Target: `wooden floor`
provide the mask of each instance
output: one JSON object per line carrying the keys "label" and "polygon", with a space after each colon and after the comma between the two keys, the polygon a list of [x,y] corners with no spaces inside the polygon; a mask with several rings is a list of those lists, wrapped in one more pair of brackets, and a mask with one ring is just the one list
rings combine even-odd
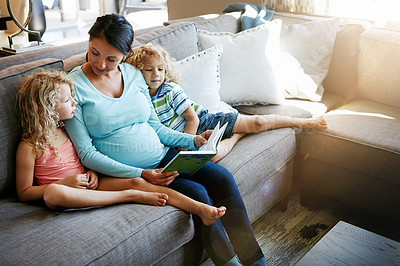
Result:
{"label": "wooden floor", "polygon": [[[363,213],[359,211],[349,209],[337,204],[329,203],[322,209],[308,209],[300,204],[300,196],[298,191],[294,191],[289,200],[288,209],[284,212],[274,208],[270,210],[252,224],[256,237],[269,265],[293,265],[319,241],[335,224],[341,220],[386,237],[396,241],[400,242],[400,230],[397,225],[383,219],[377,219],[368,214]],[[214,265],[209,258],[202,266]]]}
{"label": "wooden floor", "polygon": [[314,210],[309,210],[299,204],[299,194],[294,194],[290,200],[288,208],[285,212],[275,209],[269,211],[256,221],[253,225],[254,232],[269,265],[293,265],[316,244],[318,240],[324,236],[340,219],[331,213],[330,209]]}

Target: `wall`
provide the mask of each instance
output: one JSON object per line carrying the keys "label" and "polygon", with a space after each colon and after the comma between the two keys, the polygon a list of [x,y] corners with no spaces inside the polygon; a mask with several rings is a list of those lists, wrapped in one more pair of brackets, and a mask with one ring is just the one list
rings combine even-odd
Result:
{"label": "wall", "polygon": [[[28,0],[11,0],[10,3],[11,3],[12,11],[15,16],[20,24],[23,25],[26,19],[28,12]],[[6,33],[13,33],[19,30],[19,29],[15,24],[13,21],[7,21],[7,28]],[[7,7],[6,0],[0,0],[0,9],[3,16],[5,16],[9,15],[9,13]]]}
{"label": "wall", "polygon": [[[221,11],[231,3],[236,3],[242,1],[226,0],[167,0],[168,12],[168,19],[171,20],[190,17],[214,13],[219,14],[223,12]],[[244,2],[256,5],[261,4],[262,0],[246,0]]]}

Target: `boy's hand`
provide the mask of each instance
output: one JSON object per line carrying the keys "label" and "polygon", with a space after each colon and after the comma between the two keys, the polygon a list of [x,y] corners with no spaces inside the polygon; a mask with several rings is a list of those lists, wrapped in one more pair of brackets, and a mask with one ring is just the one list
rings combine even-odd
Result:
{"label": "boy's hand", "polygon": [[86,189],[87,188],[89,184],[88,182],[88,178],[86,174],[76,174],[78,175],[73,175],[65,178],[54,183],[62,184],[71,187],[75,188],[79,188]]}
{"label": "boy's hand", "polygon": [[86,174],[87,177],[89,182],[88,185],[87,189],[93,189],[93,190],[97,189],[98,185],[98,177],[97,173],[91,170],[89,170]]}
{"label": "boy's hand", "polygon": [[204,145],[205,144],[207,144],[208,140],[212,133],[212,130],[208,130],[204,132],[197,136],[196,137],[194,140],[194,143],[196,147],[200,147]]}

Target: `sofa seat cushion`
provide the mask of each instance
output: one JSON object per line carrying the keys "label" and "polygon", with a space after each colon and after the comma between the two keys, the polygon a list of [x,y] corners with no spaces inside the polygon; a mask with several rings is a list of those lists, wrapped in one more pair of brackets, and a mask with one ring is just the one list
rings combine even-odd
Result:
{"label": "sofa seat cushion", "polygon": [[[314,102],[306,100],[296,99],[286,99],[283,104],[275,105],[260,105],[244,106],[240,106],[236,107],[239,111],[241,113],[248,115],[255,115],[274,114],[295,117],[301,118],[314,117],[318,117],[324,115],[328,109],[327,103],[319,102]],[[327,101],[329,105],[335,101],[336,104],[337,100],[332,98],[332,99]]]}
{"label": "sofa seat cushion", "polygon": [[328,112],[326,117],[329,127],[327,131],[319,131],[315,134],[305,134],[302,140],[301,153],[312,158],[335,165],[339,165],[344,168],[367,175],[373,176],[394,184],[400,184],[400,180],[398,176],[400,168],[400,109],[377,103],[365,100],[358,100],[349,103],[335,110]]}
{"label": "sofa seat cushion", "polygon": [[122,204],[106,207],[58,212],[51,211],[44,207],[31,204],[20,203],[14,198],[1,199],[0,219],[1,237],[0,249],[2,253],[0,260],[0,265],[28,265],[33,261],[39,265],[68,265],[72,263],[78,265],[94,264],[99,265],[149,265],[167,255],[191,240],[194,234],[194,229],[191,215],[187,213],[170,206],[160,207],[135,204]]}
{"label": "sofa seat cushion", "polygon": [[283,129],[270,130],[254,134],[249,134],[244,137],[235,145],[230,153],[217,163],[227,168],[233,174],[246,206],[249,210],[249,217],[252,222],[274,205],[278,201],[290,193],[292,177],[292,166],[291,161],[296,153],[296,144],[295,131],[291,128],[281,128]]}
{"label": "sofa seat cushion", "polygon": [[344,97],[330,92],[325,92],[321,102],[316,102],[307,100],[297,99],[286,99],[282,104],[278,105],[263,105],[241,106],[236,107],[241,113],[249,115],[253,115],[274,114],[282,115],[294,117],[317,117],[324,116],[326,112],[334,108],[343,104]]}
{"label": "sofa seat cushion", "polygon": [[[329,111],[335,108],[340,106],[344,104],[345,99],[343,96],[333,93],[325,91],[320,102],[311,101],[298,99],[286,99],[284,105],[289,106],[296,107],[301,109],[310,113],[312,117],[320,117],[325,115]],[[298,116],[301,117],[307,117],[305,116]]]}
{"label": "sofa seat cushion", "polygon": [[297,107],[290,104],[294,100],[285,100],[284,104],[274,105],[258,105],[240,106],[236,106],[240,113],[247,115],[265,115],[276,114],[295,117],[309,117],[310,113],[306,110],[302,108]]}

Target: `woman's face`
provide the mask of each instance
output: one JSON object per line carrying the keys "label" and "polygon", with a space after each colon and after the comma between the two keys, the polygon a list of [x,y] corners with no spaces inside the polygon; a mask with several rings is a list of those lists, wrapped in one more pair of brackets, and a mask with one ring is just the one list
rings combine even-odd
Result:
{"label": "woman's face", "polygon": [[122,53],[113,46],[108,43],[105,39],[99,38],[93,38],[89,43],[88,59],[88,63],[89,63],[93,71],[97,75],[103,75],[108,73],[116,69],[117,69],[118,65],[124,57]]}

